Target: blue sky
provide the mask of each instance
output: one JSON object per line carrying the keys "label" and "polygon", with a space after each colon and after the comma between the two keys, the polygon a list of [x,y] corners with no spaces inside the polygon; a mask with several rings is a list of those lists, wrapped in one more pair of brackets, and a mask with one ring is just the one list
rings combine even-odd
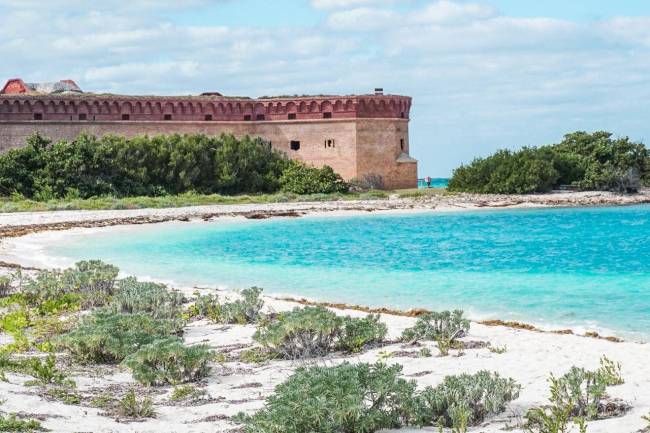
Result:
{"label": "blue sky", "polygon": [[295,93],[364,93],[382,85],[388,92],[411,95],[414,99],[411,126],[411,153],[420,160],[420,175],[447,176],[458,165],[500,149],[558,142],[564,133],[576,130],[607,130],[642,141],[650,136],[647,115],[650,111],[650,5],[646,0],[306,0],[106,0],[93,4],[84,0],[0,0],[0,80],[18,76],[33,81],[74,78],[85,90],[145,94],[191,94],[213,89],[231,95],[261,95]]}

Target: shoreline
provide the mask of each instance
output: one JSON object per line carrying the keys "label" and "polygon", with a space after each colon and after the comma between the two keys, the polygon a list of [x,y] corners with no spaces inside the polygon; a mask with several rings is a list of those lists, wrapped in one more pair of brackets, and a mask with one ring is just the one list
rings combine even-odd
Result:
{"label": "shoreline", "polygon": [[[98,389],[120,393],[131,387],[155,400],[158,418],[131,424],[105,416],[102,411],[84,404],[70,405],[44,398],[24,385],[25,375],[7,374],[9,382],[0,382],[0,394],[21,397],[8,399],[2,410],[41,417],[44,427],[61,432],[87,431],[92,424],[94,433],[177,431],[183,433],[220,431],[233,433],[238,428],[230,417],[241,411],[251,413],[263,407],[265,399],[273,393],[275,387],[302,365],[334,365],[344,362],[375,362],[379,360],[404,365],[403,377],[417,381],[418,387],[439,384],[446,375],[477,372],[486,369],[517,380],[523,387],[520,397],[510,404],[506,412],[468,431],[478,433],[501,433],[507,426],[519,423],[528,408],[547,404],[549,374],[563,374],[573,365],[594,369],[602,355],[621,363],[626,383],[611,389],[612,398],[620,398],[634,406],[625,416],[589,422],[589,433],[631,433],[645,427],[641,417],[650,411],[650,364],[650,345],[636,342],[576,335],[565,330],[547,331],[521,323],[495,321],[489,322],[473,321],[468,335],[462,339],[468,346],[464,355],[439,356],[434,342],[425,342],[421,346],[432,351],[435,356],[426,358],[416,356],[419,349],[396,341],[402,331],[414,324],[418,311],[404,312],[394,309],[311,301],[307,299],[274,297],[264,293],[265,311],[273,313],[288,310],[301,305],[321,305],[339,314],[362,317],[371,312],[377,312],[390,331],[385,344],[354,355],[333,354],[324,358],[300,362],[276,360],[260,364],[249,364],[236,359],[217,365],[209,378],[197,385],[212,397],[198,406],[175,405],[168,399],[174,387],[150,388],[139,386],[123,368],[102,366],[99,372],[91,375],[84,369],[72,372],[79,393],[92,396]],[[190,215],[201,216],[206,209],[188,210],[170,215],[136,215],[142,222],[123,225],[122,221],[132,221],[133,215],[109,219],[82,211],[74,215],[23,215],[20,225],[0,214],[0,259],[13,263],[0,263],[3,272],[24,265],[29,273],[36,268],[28,261],[38,255],[33,250],[22,257],[7,255],[7,247],[29,243],[31,237],[65,239],[71,229],[82,233],[112,226],[117,230],[129,230],[143,224],[161,222],[157,218],[168,218],[167,222],[202,223],[202,217],[182,219]],[[184,333],[185,344],[207,344],[218,353],[233,354],[252,345],[253,325],[223,326],[200,319],[187,324]],[[292,208],[291,212],[301,212],[303,217],[366,215],[370,212],[404,213],[496,210],[505,207],[444,207],[439,203],[418,204],[411,200],[402,207],[383,209],[369,205],[360,209],[344,209],[336,204],[324,204],[319,211]],[[238,209],[234,212],[212,214],[211,218],[220,221],[247,221],[244,212],[254,212],[248,216],[290,217],[279,213],[289,211],[279,205],[260,209]],[[233,296],[232,292],[198,287],[202,294],[213,293],[222,298]],[[505,209],[544,208],[538,203],[517,203]],[[438,429],[401,429],[386,432],[399,433],[434,432]],[[197,287],[182,286],[172,286],[189,297]],[[493,352],[490,347],[505,349],[503,353]],[[315,208],[314,203],[302,206]],[[524,432],[520,427],[511,431]],[[617,203],[623,205],[640,203]]]}

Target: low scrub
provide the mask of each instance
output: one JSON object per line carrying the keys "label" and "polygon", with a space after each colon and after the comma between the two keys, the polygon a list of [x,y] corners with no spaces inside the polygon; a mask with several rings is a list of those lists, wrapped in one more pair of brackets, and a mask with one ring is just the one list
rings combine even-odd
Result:
{"label": "low scrub", "polygon": [[105,305],[109,300],[111,296],[115,294],[115,284],[119,269],[116,267],[98,260],[76,262],[74,267],[69,269],[64,272],[63,277],[70,286],[72,290],[81,294],[84,298],[84,306],[89,307],[95,307]]}
{"label": "low scrub", "polygon": [[0,432],[26,432],[43,431],[47,431],[37,420],[31,419],[21,419],[14,413],[6,415],[0,415]]}
{"label": "low scrub", "polygon": [[261,297],[262,289],[257,287],[253,287],[239,291],[240,298],[230,302],[220,302],[218,296],[213,294],[203,295],[196,294],[195,303],[189,307],[188,311],[189,317],[201,317],[210,319],[218,323],[231,324],[247,324],[254,323],[261,317],[261,313],[264,303]]}
{"label": "low scrub", "polygon": [[349,190],[349,186],[330,166],[323,166],[322,168],[310,167],[296,161],[289,161],[287,165],[279,179],[280,187],[282,191],[296,194],[335,193],[344,193]]}
{"label": "low scrub", "polygon": [[383,363],[354,365],[346,363],[333,367],[321,367],[301,368],[284,383],[276,387],[274,394],[267,399],[265,408],[251,416],[240,414],[236,419],[244,424],[244,431],[248,433],[316,433],[349,432],[371,433],[383,429],[396,429],[408,426],[418,427],[435,426],[440,428],[451,427],[457,432],[464,432],[468,426],[480,423],[488,416],[504,411],[507,403],[518,397],[520,387],[511,379],[500,378],[496,373],[480,372],[475,375],[450,376],[444,379],[443,383],[434,388],[430,387],[418,393],[415,381],[408,381],[400,377],[402,370],[400,365],[387,366]]}
{"label": "low scrub", "polygon": [[459,338],[463,337],[469,332],[470,326],[470,321],[463,317],[463,311],[456,310],[452,312],[448,311],[426,313],[418,318],[414,326],[405,330],[402,335],[402,340],[409,343],[414,343],[420,341],[437,341],[443,344],[449,345]]}
{"label": "low scrub", "polygon": [[585,421],[598,419],[607,416],[614,416],[623,414],[629,407],[624,403],[612,405],[605,404],[607,396],[607,387],[623,384],[623,380],[620,373],[620,365],[603,356],[600,368],[592,371],[573,366],[567,373],[560,377],[551,376],[549,380],[550,384],[550,406],[530,409],[526,416],[527,421],[526,426],[529,432],[538,433],[561,433],[566,431],[571,422],[575,423],[581,431],[584,427]]}
{"label": "low scrub", "polygon": [[146,397],[138,398],[134,390],[132,389],[120,400],[117,409],[118,415],[129,418],[136,419],[149,418],[153,418],[157,415],[154,409],[152,398]]}
{"label": "low scrub", "polygon": [[182,294],[168,290],[166,285],[150,282],[142,282],[133,277],[122,280],[118,284],[118,292],[113,298],[111,305],[111,309],[117,313],[146,313],[157,319],[172,319],[179,318],[181,314],[181,307],[184,300]]}
{"label": "low scrub", "polygon": [[54,354],[50,354],[44,358],[38,357],[34,357],[14,359],[5,353],[0,356],[0,377],[4,377],[5,372],[17,373],[31,376],[35,379],[26,383],[29,385],[52,385],[74,386],[74,382],[68,378],[67,374],[56,366],[56,358]]}
{"label": "low scrub", "polygon": [[134,378],[145,385],[159,385],[170,384],[174,385],[187,382],[194,382],[207,376],[210,370],[209,363],[213,356],[212,352],[206,345],[186,346],[176,338],[161,339],[142,347],[136,352],[125,359],[124,364],[132,370]]}
{"label": "low scrub", "polygon": [[386,326],[379,322],[379,317],[371,315],[363,319],[339,316],[324,307],[307,307],[297,308],[289,312],[279,314],[275,320],[270,320],[260,324],[253,338],[263,346],[270,349],[286,359],[302,359],[323,356],[335,350],[358,351],[370,344],[381,342],[385,336],[387,331]]}
{"label": "low scrub", "polygon": [[149,344],[158,339],[179,334],[182,328],[181,324],[177,321],[171,320],[156,319],[147,314],[142,313],[132,314],[118,314],[104,310],[99,310],[83,318],[76,328],[55,340],[55,345],[70,352],[77,361],[84,363],[117,363],[138,350],[143,346]]}

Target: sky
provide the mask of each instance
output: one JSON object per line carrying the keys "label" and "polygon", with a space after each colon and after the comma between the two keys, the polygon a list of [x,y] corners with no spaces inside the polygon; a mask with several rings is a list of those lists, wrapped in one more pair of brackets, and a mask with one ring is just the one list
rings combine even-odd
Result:
{"label": "sky", "polygon": [[227,95],[252,96],[287,94],[369,93],[377,86],[389,93],[413,96],[410,127],[411,155],[418,159],[420,176],[448,177],[456,166],[501,149],[559,142],[567,132],[605,130],[640,141],[650,138],[650,0],[157,0],[103,1],[69,0],[0,0],[0,81],[18,76],[28,81],[74,80],[86,91],[138,94],[183,95],[215,90]]}

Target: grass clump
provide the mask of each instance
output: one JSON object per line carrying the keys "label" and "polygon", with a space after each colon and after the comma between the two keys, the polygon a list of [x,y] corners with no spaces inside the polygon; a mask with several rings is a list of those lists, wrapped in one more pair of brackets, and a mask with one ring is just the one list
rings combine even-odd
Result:
{"label": "grass clump", "polygon": [[5,416],[0,415],[0,432],[24,432],[47,431],[37,420],[30,419],[28,420],[20,419],[17,415],[12,413]]}
{"label": "grass clump", "polygon": [[370,315],[363,319],[358,319],[338,316],[324,307],[296,308],[289,312],[279,314],[275,320],[261,323],[253,337],[257,342],[286,359],[302,359],[323,356],[335,350],[358,351],[369,344],[381,342],[386,334],[387,330],[385,325],[379,322],[378,316]]}
{"label": "grass clump", "polygon": [[205,397],[207,393],[205,390],[199,389],[194,386],[190,385],[182,385],[174,388],[172,392],[170,397],[170,401],[175,402],[188,401],[192,401],[201,399]]}
{"label": "grass clump", "polygon": [[335,367],[323,367],[301,368],[285,382],[276,387],[274,394],[267,399],[265,408],[251,416],[239,415],[238,419],[245,424],[244,431],[248,433],[261,432],[269,433],[372,432],[385,428],[398,428],[406,424],[412,417],[415,409],[411,405],[416,386],[414,382],[399,378],[402,366],[396,365],[390,367],[380,363],[375,365],[363,364],[354,365],[345,363]]}
{"label": "grass clump", "polygon": [[208,375],[210,368],[208,364],[212,357],[212,353],[206,345],[192,346],[186,346],[176,338],[169,338],[156,341],[142,347],[136,352],[126,358],[124,364],[132,370],[134,378],[145,385],[153,385],[176,384],[196,381]]}
{"label": "grass clump", "polygon": [[117,314],[113,312],[104,310],[97,310],[90,315],[82,319],[75,329],[55,340],[55,345],[70,352],[77,361],[84,363],[117,363],[144,346],[162,338],[179,334],[182,328],[178,321],[156,319],[147,314],[142,313],[132,314]]}
{"label": "grass clump", "polygon": [[180,308],[184,300],[182,294],[168,290],[167,286],[151,282],[142,282],[133,277],[122,280],[118,283],[118,292],[113,298],[111,305],[111,309],[116,313],[125,313],[129,314],[138,313],[143,313],[148,314],[157,319],[174,319],[180,317],[181,309]]}
{"label": "grass clump", "polygon": [[44,358],[34,357],[18,359],[12,359],[7,353],[0,354],[0,377],[4,378],[6,372],[12,372],[32,376],[35,380],[27,382],[27,385],[47,385],[52,384],[66,386],[75,386],[74,382],[68,378],[67,374],[56,366],[56,358],[53,353]]}
{"label": "grass clump", "polygon": [[117,410],[118,414],[125,417],[135,419],[150,418],[154,418],[156,415],[154,408],[152,399],[148,397],[137,398],[135,391],[132,388],[119,402]]}
{"label": "grass clump", "polygon": [[81,402],[81,397],[76,393],[69,390],[65,388],[60,388],[51,388],[46,391],[46,395],[54,399],[62,402],[69,405],[79,405]]}
{"label": "grass clump", "polygon": [[[530,409],[526,415],[526,429],[532,433],[561,433],[567,431],[568,427],[571,422],[577,425],[581,433],[585,427],[585,421],[598,419],[605,415],[611,410],[605,403],[607,387],[623,384],[623,379],[620,374],[620,365],[603,356],[600,369],[590,371],[583,368],[573,367],[565,374],[559,378],[551,375],[549,379],[550,385],[550,406]],[[614,416],[625,412],[629,408],[625,405],[619,405],[614,411]]]}

